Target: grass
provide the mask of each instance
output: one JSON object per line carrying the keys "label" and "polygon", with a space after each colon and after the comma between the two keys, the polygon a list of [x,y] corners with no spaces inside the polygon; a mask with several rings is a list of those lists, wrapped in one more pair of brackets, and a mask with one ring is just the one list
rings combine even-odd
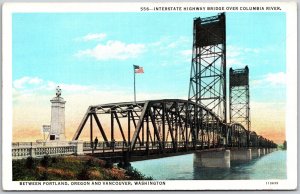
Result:
{"label": "grass", "polygon": [[147,177],[142,174],[133,168],[129,168],[125,169],[113,166],[109,164],[102,160],[93,157],[87,156],[70,156],[52,157],[46,156],[40,159],[30,157],[26,159],[12,161],[13,175],[13,181],[30,181],[59,180],[151,180],[151,177]]}

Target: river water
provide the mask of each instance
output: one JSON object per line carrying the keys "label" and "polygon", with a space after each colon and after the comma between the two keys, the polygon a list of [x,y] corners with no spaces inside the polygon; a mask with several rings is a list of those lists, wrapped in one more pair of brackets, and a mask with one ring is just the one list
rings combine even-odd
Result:
{"label": "river water", "polygon": [[154,180],[255,180],[278,179],[287,179],[286,170],[286,151],[279,150],[260,157],[259,158],[255,158],[248,162],[242,163],[237,163],[231,162],[231,166],[229,169],[215,168],[201,168],[193,166],[193,160],[194,154],[190,154],[165,158],[149,160],[144,161],[132,162],[132,166],[142,173],[147,176],[151,176]]}

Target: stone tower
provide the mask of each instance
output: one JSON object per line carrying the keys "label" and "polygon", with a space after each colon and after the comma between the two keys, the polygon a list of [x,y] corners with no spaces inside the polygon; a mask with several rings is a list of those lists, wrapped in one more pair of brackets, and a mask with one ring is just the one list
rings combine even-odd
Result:
{"label": "stone tower", "polygon": [[65,139],[65,105],[66,101],[61,97],[61,90],[59,86],[56,89],[56,96],[52,99],[49,101],[52,103],[51,108],[51,126],[49,135],[49,139],[50,141],[55,140],[64,141]]}

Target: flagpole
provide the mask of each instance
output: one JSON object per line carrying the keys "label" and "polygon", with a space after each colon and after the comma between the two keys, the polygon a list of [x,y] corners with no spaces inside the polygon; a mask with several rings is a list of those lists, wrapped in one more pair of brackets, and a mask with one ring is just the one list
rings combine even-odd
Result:
{"label": "flagpole", "polygon": [[135,67],[133,64],[133,68],[134,80],[134,102],[136,105],[136,91],[135,78]]}

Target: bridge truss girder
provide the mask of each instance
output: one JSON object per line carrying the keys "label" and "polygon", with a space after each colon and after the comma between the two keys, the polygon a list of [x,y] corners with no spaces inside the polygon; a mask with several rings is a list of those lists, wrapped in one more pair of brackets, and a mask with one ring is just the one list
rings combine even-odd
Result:
{"label": "bridge truss girder", "polygon": [[[220,118],[207,108],[190,101],[175,99],[166,99],[162,100],[156,100],[137,102],[135,103],[131,102],[107,104],[92,106],[89,107],[80,124],[72,140],[78,140],[84,128],[89,128],[91,147],[93,142],[93,138],[94,125],[98,128],[101,136],[99,139],[102,145],[113,150],[115,143],[123,145],[128,151],[133,152],[139,150],[145,150],[145,154],[149,154],[153,149],[158,150],[162,153],[222,147],[247,147],[247,131],[242,124],[234,123],[229,125],[222,122]],[[254,135],[257,140],[256,147],[272,146],[277,145],[263,137],[259,138],[255,133]]]}
{"label": "bridge truss girder", "polygon": [[[89,127],[91,144],[93,140],[93,123],[95,123],[101,134],[102,139],[108,147],[117,138],[126,144],[131,151],[144,146],[147,152],[151,146],[158,149],[162,152],[167,149],[172,149],[175,153],[179,148],[192,149],[200,149],[224,146],[226,135],[226,127],[214,113],[202,106],[190,101],[174,99],[169,100],[157,100],[132,103],[119,103],[90,106],[87,111],[72,140],[78,140],[84,127]],[[88,120],[91,120],[88,126]]]}
{"label": "bridge truss girder", "polygon": [[248,143],[247,136],[248,138],[248,132],[244,127],[244,126],[238,123],[232,123],[228,126],[227,137],[228,141],[227,146],[230,147],[247,147]]}

